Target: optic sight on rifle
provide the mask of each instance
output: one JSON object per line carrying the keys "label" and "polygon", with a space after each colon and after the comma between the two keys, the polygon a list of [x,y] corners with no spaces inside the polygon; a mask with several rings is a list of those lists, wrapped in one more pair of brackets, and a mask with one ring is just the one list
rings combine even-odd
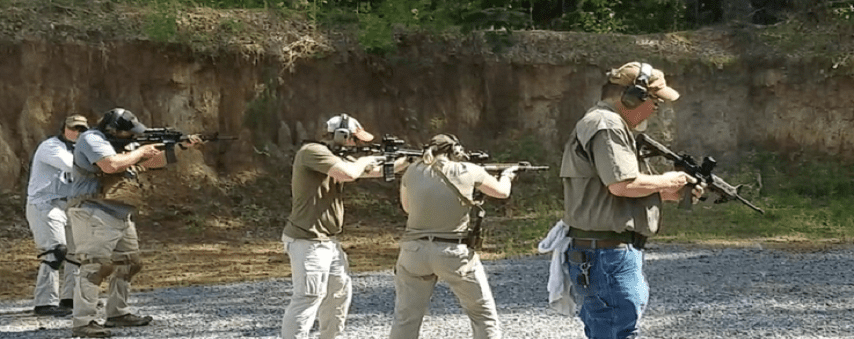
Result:
{"label": "optic sight on rifle", "polygon": [[[146,130],[142,135],[127,139],[112,138],[108,137],[108,140],[117,151],[120,152],[132,150],[144,145],[151,144],[163,144],[157,148],[163,150],[166,154],[167,164],[178,162],[174,151],[177,144],[183,149],[186,148],[180,143],[190,141],[190,136],[176,130],[168,128],[151,128]],[[198,136],[203,142],[225,140],[234,140],[239,139],[235,136],[220,136],[217,132],[210,134],[199,134]]]}
{"label": "optic sight on rifle", "polygon": [[[718,163],[711,157],[707,156],[703,158],[703,162],[698,166],[696,162],[691,156],[686,154],[678,155],[645,134],[639,134],[636,138],[636,144],[640,158],[648,158],[656,156],[662,156],[671,161],[677,169],[685,172],[698,180],[698,183],[705,183],[710,190],[718,194],[719,198],[714,203],[722,203],[734,199],[739,201],[758,212],[764,214],[763,210],[749,202],[738,194],[738,190],[741,186],[732,186],[717,176],[711,173]],[[680,208],[686,209],[690,209],[692,203],[691,194],[691,190],[685,190],[685,195],[680,203]]]}
{"label": "optic sight on rifle", "polygon": [[423,150],[409,149],[403,147],[407,142],[394,136],[388,135],[384,135],[379,144],[373,144],[366,146],[343,147],[336,150],[335,153],[340,156],[344,155],[365,154],[378,154],[384,156],[384,160],[382,165],[383,177],[385,181],[389,182],[395,180],[394,166],[395,160],[401,157],[422,157]]}

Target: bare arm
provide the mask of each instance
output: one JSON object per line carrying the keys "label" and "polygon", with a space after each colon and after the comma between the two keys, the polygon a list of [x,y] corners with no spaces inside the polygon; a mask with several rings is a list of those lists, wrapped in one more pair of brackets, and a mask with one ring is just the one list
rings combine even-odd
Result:
{"label": "bare arm", "polygon": [[[157,149],[155,144],[148,144],[150,145],[145,145],[133,151],[113,155],[102,159],[95,163],[105,173],[111,174],[123,171],[129,167],[138,163],[144,159],[149,158],[143,165],[146,163],[154,161],[160,157],[164,157],[163,152]],[[163,161],[165,164],[165,157]]]}
{"label": "bare arm", "polygon": [[512,176],[503,174],[497,179],[489,174],[485,179],[478,188],[478,189],[486,195],[494,198],[505,199],[509,197],[511,192],[511,186]]}
{"label": "bare arm", "polygon": [[658,175],[649,175],[641,174],[632,180],[627,180],[615,183],[608,186],[609,191],[614,195],[623,197],[636,198],[648,196],[656,193],[660,193],[663,200],[678,200],[682,196],[678,193],[689,182],[696,182],[696,179],[692,178],[686,173],[678,171],[673,171]]}
{"label": "bare arm", "polygon": [[341,161],[334,165],[327,173],[327,174],[339,182],[351,182],[361,177],[378,177],[382,176],[382,166],[375,166],[382,161],[383,157],[371,156],[366,156],[357,159],[353,162],[347,161]]}

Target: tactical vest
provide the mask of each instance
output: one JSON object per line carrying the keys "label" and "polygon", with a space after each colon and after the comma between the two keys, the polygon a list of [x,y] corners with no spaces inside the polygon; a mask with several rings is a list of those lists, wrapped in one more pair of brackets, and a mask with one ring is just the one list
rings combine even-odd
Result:
{"label": "tactical vest", "polygon": [[128,169],[123,172],[111,174],[101,174],[97,175],[100,186],[100,191],[97,198],[109,201],[113,201],[137,207],[143,206],[143,196],[145,179],[141,172],[134,169]]}

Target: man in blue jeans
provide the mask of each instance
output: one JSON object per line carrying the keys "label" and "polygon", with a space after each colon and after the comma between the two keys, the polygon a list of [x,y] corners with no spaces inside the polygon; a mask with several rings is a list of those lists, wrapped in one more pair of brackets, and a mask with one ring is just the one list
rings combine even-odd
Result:
{"label": "man in blue jeans", "polygon": [[[643,258],[642,248],[647,238],[658,232],[661,200],[675,201],[679,199],[683,188],[696,180],[683,172],[673,171],[658,175],[652,174],[650,166],[639,159],[632,130],[643,130],[646,119],[656,112],[660,103],[677,100],[679,94],[665,84],[664,73],[645,63],[631,62],[607,73],[608,80],[602,87],[601,100],[580,119],[565,146],[560,174],[564,187],[565,208],[563,221],[571,227],[568,236],[573,239],[566,253],[570,276],[581,307],[579,316],[585,325],[585,335],[591,339],[637,338],[639,334],[639,320],[648,302],[649,290],[642,270]],[[696,198],[703,194],[702,187],[695,187],[692,192]]]}

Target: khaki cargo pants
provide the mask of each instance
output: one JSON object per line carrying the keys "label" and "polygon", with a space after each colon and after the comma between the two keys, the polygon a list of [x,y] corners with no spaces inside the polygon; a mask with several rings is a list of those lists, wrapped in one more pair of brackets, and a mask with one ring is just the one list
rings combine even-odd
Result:
{"label": "khaki cargo pants", "polygon": [[446,281],[452,291],[460,301],[462,307],[471,321],[474,339],[496,339],[502,336],[496,308],[483,266],[476,252],[465,245],[424,240],[402,241],[400,253],[396,266],[394,279],[396,294],[394,317],[390,339],[418,338],[423,318],[428,309],[432,293],[438,279]]}
{"label": "khaki cargo pants", "polygon": [[81,262],[74,293],[73,327],[84,326],[96,318],[100,284],[95,284],[92,280],[99,281],[110,275],[109,294],[106,305],[106,317],[122,316],[131,312],[127,303],[130,287],[130,279],[139,269],[139,244],[135,225],[129,216],[123,220],[115,217],[94,205],[85,204],[67,209],[71,224],[77,252],[77,259]]}

